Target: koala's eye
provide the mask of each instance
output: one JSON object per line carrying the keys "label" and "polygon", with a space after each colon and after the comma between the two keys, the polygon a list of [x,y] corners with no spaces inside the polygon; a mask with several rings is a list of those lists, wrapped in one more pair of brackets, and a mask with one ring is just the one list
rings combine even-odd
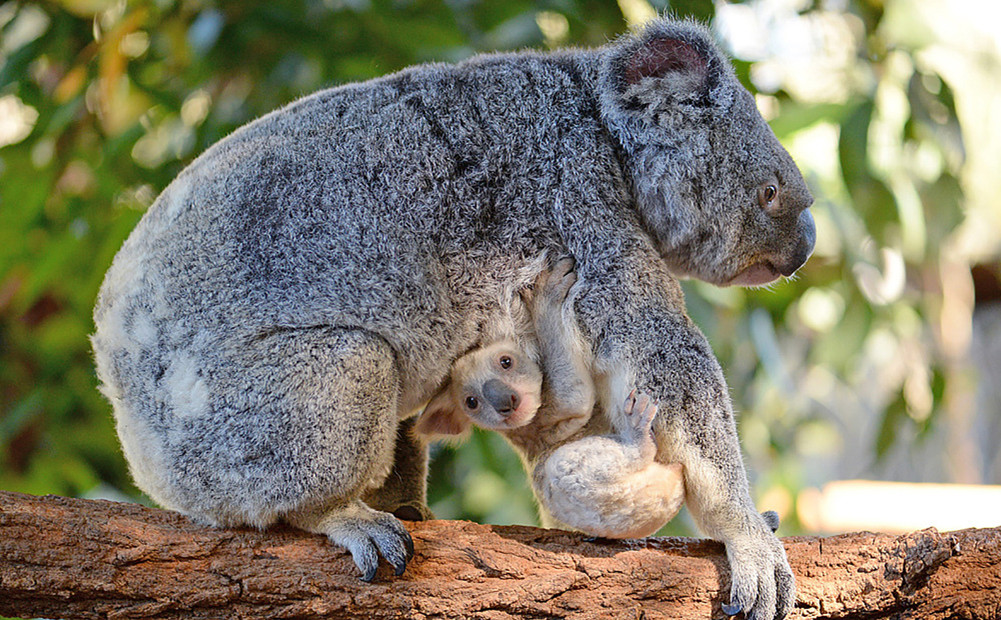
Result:
{"label": "koala's eye", "polygon": [[763,191],[763,198],[766,203],[771,203],[777,196],[777,187],[774,185],[767,185]]}
{"label": "koala's eye", "polygon": [[506,355],[499,358],[499,363],[502,369],[510,369],[513,364],[513,359],[509,356]]}
{"label": "koala's eye", "polygon": [[468,410],[474,410],[478,408],[479,404],[477,397],[470,396],[465,399],[464,403]]}

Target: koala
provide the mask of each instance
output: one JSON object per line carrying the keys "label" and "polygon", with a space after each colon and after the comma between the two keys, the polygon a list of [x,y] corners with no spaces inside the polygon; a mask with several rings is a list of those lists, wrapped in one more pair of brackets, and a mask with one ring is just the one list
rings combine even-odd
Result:
{"label": "koala", "polygon": [[[484,329],[543,268],[543,256],[570,255],[587,290],[572,301],[581,333],[591,351],[596,392],[620,404],[634,387],[659,403],[653,426],[659,461],[683,465],[686,503],[701,531],[725,544],[730,572],[730,598],[722,610],[756,619],[784,616],[794,601],[794,580],[782,546],[752,502],[726,383],[707,340],[687,316],[678,277],[694,277],[719,285],[762,285],[793,273],[809,258],[815,239],[810,192],[795,164],[771,131],[708,32],[698,24],[661,19],[598,49],[480,55],[460,63],[416,66],[385,77],[317,92],[239,128],[197,157],[159,195],[117,253],[97,296],[92,343],[101,390],[111,403],[123,451],[137,486],[158,503],[212,526],[267,526],[280,520],[327,537],[350,552],[364,579],[374,579],[381,555],[400,574],[414,554],[411,536],[389,509],[427,505],[423,478],[428,450],[405,427],[442,384],[456,358],[491,338]],[[600,403],[609,416],[623,416],[622,408]]]}
{"label": "koala", "polygon": [[475,349],[456,360],[445,387],[427,404],[416,425],[417,433],[446,436],[465,434],[471,424],[499,431],[508,439],[527,467],[545,526],[575,529],[606,538],[637,538],[653,534],[677,513],[685,498],[680,464],[663,465],[654,461],[656,450],[651,427],[657,408],[647,395],[632,391],[615,418],[628,425],[614,433],[592,436],[579,432],[590,421],[596,398],[586,351],[581,348],[570,304],[564,314],[564,300],[576,280],[571,261],[564,260],[539,275],[528,299],[539,347],[530,349],[510,338]]}

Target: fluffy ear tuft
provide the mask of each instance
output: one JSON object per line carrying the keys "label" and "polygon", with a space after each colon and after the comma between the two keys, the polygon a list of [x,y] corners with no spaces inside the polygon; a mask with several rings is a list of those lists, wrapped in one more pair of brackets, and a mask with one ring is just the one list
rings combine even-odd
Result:
{"label": "fluffy ear tuft", "polygon": [[599,73],[599,87],[603,113],[610,124],[620,126],[626,133],[643,131],[650,125],[630,126],[639,116],[656,123],[673,122],[671,118],[679,118],[682,124],[691,126],[691,119],[681,118],[692,113],[701,114],[700,110],[716,114],[728,108],[733,96],[732,87],[736,82],[725,58],[717,47],[709,31],[699,24],[689,21],[678,22],[664,19],[650,22],[642,31],[624,37],[607,48]]}
{"label": "fluffy ear tuft", "polygon": [[416,432],[429,436],[444,436],[451,437],[464,435],[469,431],[471,424],[469,417],[457,409],[446,387],[433,397],[421,414],[415,426]]}
{"label": "fluffy ear tuft", "polygon": [[624,68],[624,78],[627,85],[634,85],[647,77],[662,78],[669,74],[683,74],[691,84],[704,84],[709,72],[708,59],[687,41],[658,36],[636,49],[628,59]]}

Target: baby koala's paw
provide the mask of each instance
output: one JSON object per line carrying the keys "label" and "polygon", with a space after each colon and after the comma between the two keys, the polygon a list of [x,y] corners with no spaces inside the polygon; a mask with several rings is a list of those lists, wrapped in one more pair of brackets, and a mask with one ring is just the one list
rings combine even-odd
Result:
{"label": "baby koala's paw", "polygon": [[574,271],[575,263],[574,259],[570,257],[566,257],[557,261],[551,272],[549,288],[550,288],[550,294],[561,303],[565,300],[571,287],[576,283],[577,279],[576,272]]}
{"label": "baby koala's paw", "polygon": [[576,275],[573,269],[575,264],[572,258],[567,257],[557,261],[552,268],[543,270],[537,277],[533,287],[532,295],[537,306],[542,305],[553,307],[558,307],[564,302],[570,289],[577,280]]}
{"label": "baby koala's paw", "polygon": [[633,389],[625,401],[623,416],[628,434],[637,443],[652,443],[652,422],[658,410],[657,404],[645,393]]}

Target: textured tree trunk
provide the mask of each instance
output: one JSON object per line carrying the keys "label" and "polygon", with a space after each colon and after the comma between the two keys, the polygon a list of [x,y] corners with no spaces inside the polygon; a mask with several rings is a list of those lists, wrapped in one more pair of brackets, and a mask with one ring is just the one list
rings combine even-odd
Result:
{"label": "textured tree trunk", "polygon": [[[442,521],[409,524],[417,554],[401,578],[384,565],[372,584],[361,582],[348,554],[320,537],[283,527],[266,530],[204,528],[177,514],[135,505],[0,492],[0,616],[88,618],[352,617],[367,618],[671,618],[676,619],[721,617],[720,604],[726,599],[728,571],[722,545],[706,540],[659,538],[631,541],[589,541],[580,534],[518,526],[501,527]],[[799,586],[794,618],[998,618],[1001,614],[1001,529],[981,529],[942,534],[930,529],[903,536],[858,533],[825,538],[789,538],[783,539]]]}

